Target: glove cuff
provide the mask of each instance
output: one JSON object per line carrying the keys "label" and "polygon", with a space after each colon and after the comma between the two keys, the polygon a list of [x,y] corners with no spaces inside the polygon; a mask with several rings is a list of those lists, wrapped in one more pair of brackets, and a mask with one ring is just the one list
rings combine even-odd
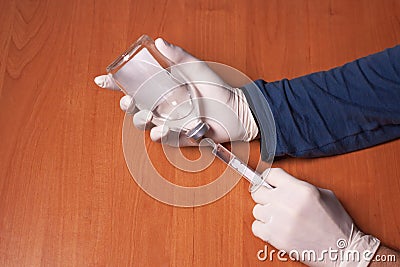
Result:
{"label": "glove cuff", "polygon": [[352,227],[352,231],[346,248],[344,251],[344,256],[339,265],[341,267],[347,267],[351,266],[364,267],[369,265],[379,247],[380,243],[379,239],[373,236],[362,233],[353,223]]}
{"label": "glove cuff", "polygon": [[243,137],[243,141],[248,142],[253,140],[258,136],[259,132],[258,126],[255,120],[251,111],[248,103],[244,94],[242,90],[237,88],[232,88],[233,93],[235,97],[236,106],[238,115],[240,120],[245,128],[245,133]]}

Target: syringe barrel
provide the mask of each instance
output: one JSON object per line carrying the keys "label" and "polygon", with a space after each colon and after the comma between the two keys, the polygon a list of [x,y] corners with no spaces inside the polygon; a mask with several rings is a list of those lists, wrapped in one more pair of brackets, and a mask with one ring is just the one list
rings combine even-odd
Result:
{"label": "syringe barrel", "polygon": [[235,170],[245,178],[253,185],[257,185],[261,184],[266,187],[271,188],[272,188],[268,183],[264,182],[260,174],[259,174],[253,170],[249,167],[231,152],[220,144],[214,144],[213,150],[213,154],[223,161]]}

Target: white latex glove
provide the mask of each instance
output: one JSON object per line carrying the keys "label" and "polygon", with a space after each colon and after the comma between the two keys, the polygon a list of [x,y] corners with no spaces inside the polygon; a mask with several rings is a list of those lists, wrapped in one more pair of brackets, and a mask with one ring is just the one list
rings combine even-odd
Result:
{"label": "white latex glove", "polygon": [[[310,266],[368,266],[368,257],[373,256],[379,246],[380,242],[377,238],[363,233],[357,228],[332,191],[316,187],[306,182],[297,179],[281,169],[272,169],[265,180],[276,188],[268,189],[261,187],[251,195],[256,203],[253,212],[255,219],[252,228],[254,235],[276,247],[289,253],[292,249],[298,251],[300,256],[299,260]],[[302,252],[314,250],[317,258],[321,258],[324,250],[330,250],[339,250],[336,254],[339,258],[335,261],[334,254],[331,258],[327,252],[324,254],[325,262],[308,259],[306,254],[305,260],[301,258]],[[357,251],[360,257],[359,261],[347,260],[339,255]],[[298,256],[293,254],[294,259]]]}
{"label": "white latex glove", "polygon": [[[223,85],[228,88],[209,85],[196,85],[199,91],[199,97],[211,99],[212,101],[202,100],[202,116],[206,117],[205,122],[208,123],[211,129],[205,136],[212,138],[215,142],[220,143],[231,141],[250,141],[256,138],[258,134],[258,128],[249,107],[243,92],[239,89],[230,87],[214,72],[209,68],[207,64],[192,56],[181,48],[168,43],[159,37],[155,42],[156,46],[162,54],[177,64],[192,62],[188,68],[181,69],[190,82],[205,81]],[[168,127],[155,120],[151,111],[147,110],[138,110],[132,103],[130,96],[123,96],[120,102],[121,109],[134,115],[133,120],[135,126],[140,129],[147,129],[151,127],[150,136],[153,141],[161,142],[161,141],[173,146],[182,146],[195,145],[183,135],[180,135],[175,132],[170,131]],[[95,78],[95,82],[99,87],[110,89],[119,90],[118,86],[114,83],[110,77],[106,75],[102,75]]]}

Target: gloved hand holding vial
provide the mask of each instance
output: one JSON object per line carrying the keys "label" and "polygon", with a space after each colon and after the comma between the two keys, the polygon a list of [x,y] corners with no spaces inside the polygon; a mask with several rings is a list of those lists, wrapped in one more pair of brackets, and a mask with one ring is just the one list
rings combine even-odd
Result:
{"label": "gloved hand holding vial", "polygon": [[[171,66],[179,65],[178,67],[188,80],[196,85],[198,98],[205,98],[213,100],[202,103],[200,114],[211,128],[205,136],[211,138],[217,143],[222,143],[232,141],[250,141],[256,138],[259,133],[258,127],[248,106],[247,101],[242,91],[227,84],[204,62],[196,58],[189,54],[180,47],[174,46],[160,38],[155,40],[155,47],[151,46],[163,54],[164,59],[169,59]],[[160,125],[150,108],[140,107],[140,109],[135,109],[135,103],[132,99],[132,97],[142,84],[149,78],[162,70],[160,63],[154,59],[148,51],[143,49],[138,52],[132,60],[138,69],[132,69],[132,71],[138,74],[129,76],[131,87],[129,92],[125,92],[127,95],[121,98],[120,104],[122,109],[128,112],[134,113],[134,123],[137,128],[143,129],[152,124],[156,126],[151,128],[150,136],[153,141],[162,141],[174,146],[189,146],[198,145],[189,141],[186,136],[179,136],[179,140],[173,132],[170,137],[171,131],[163,125]],[[96,84],[103,88],[120,90],[119,86],[115,84],[110,75],[102,75],[95,78]],[[226,111],[222,107],[214,105],[216,102],[229,108],[232,112],[224,112],[227,114],[221,114],[221,111]],[[164,75],[159,74],[160,78]]]}
{"label": "gloved hand holding vial", "polygon": [[[123,98],[121,106],[125,106],[128,111],[139,110],[134,116],[134,122],[137,127],[144,128],[150,123],[157,125],[151,129],[150,135],[153,140],[165,142],[171,145],[197,145],[206,136],[205,143],[211,146],[215,155],[246,178],[251,184],[256,185],[262,184],[269,187],[267,183],[263,182],[261,176],[220,144],[214,142],[241,141],[250,141],[258,135],[258,129],[242,91],[237,88],[232,88],[210,69],[206,62],[201,61],[185,53],[186,59],[177,64],[160,52],[150,37],[144,35],[112,63],[107,68],[108,75],[97,78],[96,82],[101,85],[108,84],[116,85],[127,95]],[[167,43],[158,38],[158,47],[169,47]]]}

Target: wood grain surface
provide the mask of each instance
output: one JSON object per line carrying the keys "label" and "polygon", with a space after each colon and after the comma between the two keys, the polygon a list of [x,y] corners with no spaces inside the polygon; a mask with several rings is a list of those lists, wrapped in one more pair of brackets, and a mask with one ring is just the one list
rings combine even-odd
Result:
{"label": "wood grain surface", "polygon": [[[400,2],[395,0],[343,1],[264,1],[260,0],[216,1],[193,1],[125,0],[121,1],[35,0],[2,0],[0,6],[0,266],[288,266],[288,263],[258,261],[256,254],[265,244],[251,233],[253,202],[248,192],[248,183],[243,180],[228,194],[212,204],[195,208],[179,208],[160,203],[141,190],[133,180],[124,161],[121,138],[124,114],[118,107],[122,93],[98,89],[92,81],[95,76],[103,73],[107,65],[143,33],[156,37],[161,36],[203,59],[225,63],[244,72],[253,79],[262,78],[269,81],[294,77],[315,71],[324,70],[400,43]],[[287,159],[274,163],[274,167],[282,167],[294,175],[321,187],[333,190],[361,229],[380,238],[384,244],[396,248],[400,247],[400,140],[341,156],[319,159]],[[196,175],[205,182],[225,168],[217,161],[207,175]],[[252,145],[251,165],[257,161],[259,145],[256,140]],[[196,157],[196,149],[185,149],[185,155]],[[168,164],[162,166],[163,172],[175,173]],[[159,145],[148,143],[154,151],[160,151]]]}

